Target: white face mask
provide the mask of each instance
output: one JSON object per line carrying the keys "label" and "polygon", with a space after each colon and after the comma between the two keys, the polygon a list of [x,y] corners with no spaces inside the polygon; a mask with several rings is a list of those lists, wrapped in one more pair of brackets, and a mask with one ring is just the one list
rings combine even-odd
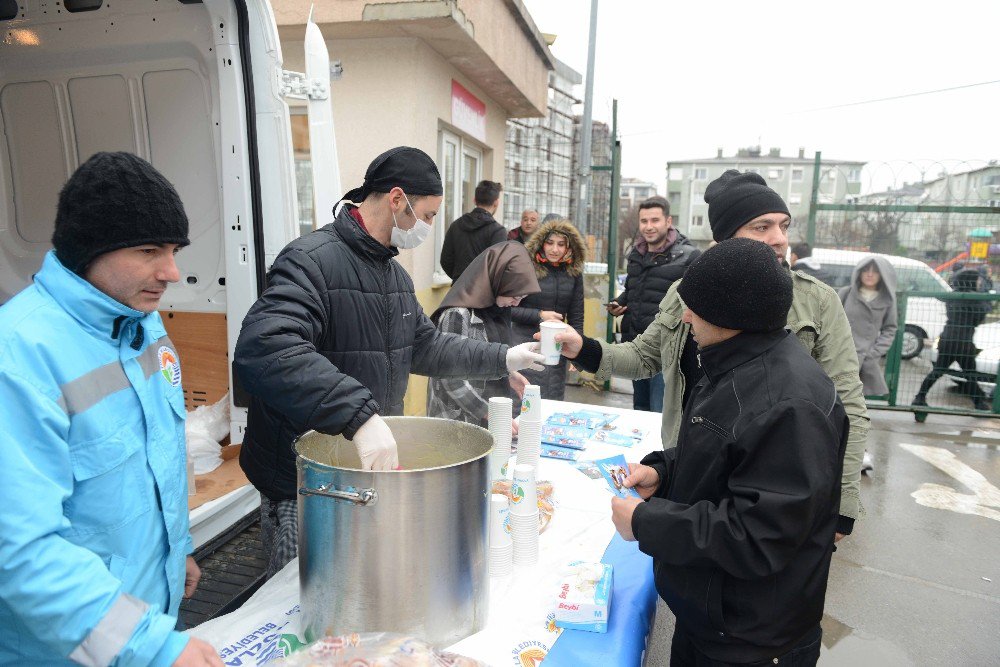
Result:
{"label": "white face mask", "polygon": [[399,249],[410,249],[415,248],[421,244],[429,235],[431,231],[431,225],[418,217],[404,192],[404,197],[410,210],[416,221],[414,226],[407,230],[402,230],[398,225],[394,211],[392,213],[394,223],[394,227],[391,231],[390,244]]}

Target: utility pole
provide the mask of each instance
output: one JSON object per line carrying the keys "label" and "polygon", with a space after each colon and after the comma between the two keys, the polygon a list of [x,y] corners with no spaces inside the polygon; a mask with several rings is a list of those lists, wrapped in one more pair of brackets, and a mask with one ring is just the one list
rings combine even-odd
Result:
{"label": "utility pole", "polygon": [[[617,282],[618,230],[620,200],[621,164],[621,147],[618,135],[617,112],[617,98],[612,103],[612,128],[611,141],[612,149],[611,182],[611,191],[609,217],[608,244],[607,262],[609,283],[608,292],[608,303],[617,298],[618,288]],[[609,343],[615,342],[613,328],[615,319],[608,313],[606,337]],[[609,383],[605,388],[610,388]]]}
{"label": "utility pole", "polygon": [[598,7],[598,0],[591,0],[589,42],[584,104],[584,112],[581,124],[581,151],[578,176],[577,209],[573,221],[579,230],[589,230],[588,223],[588,215],[591,198],[592,134],[593,94]]}

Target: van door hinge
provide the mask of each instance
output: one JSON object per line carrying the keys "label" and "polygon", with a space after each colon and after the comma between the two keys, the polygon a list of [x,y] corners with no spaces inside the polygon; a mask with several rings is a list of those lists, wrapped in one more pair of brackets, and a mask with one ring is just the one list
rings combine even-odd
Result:
{"label": "van door hinge", "polygon": [[330,65],[330,77],[328,81],[321,78],[309,78],[303,73],[286,70],[280,70],[280,78],[279,90],[282,97],[300,99],[324,100],[329,98],[329,82],[340,79],[343,73],[343,69],[340,61],[333,61]]}

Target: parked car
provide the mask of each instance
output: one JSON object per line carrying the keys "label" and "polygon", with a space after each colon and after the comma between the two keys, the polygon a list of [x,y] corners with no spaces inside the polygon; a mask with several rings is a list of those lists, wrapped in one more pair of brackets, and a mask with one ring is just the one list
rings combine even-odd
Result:
{"label": "parked car", "polygon": [[[945,303],[930,297],[914,297],[908,299],[905,328],[903,335],[902,359],[911,359],[919,355],[925,347],[936,340],[943,329],[946,318]],[[952,291],[948,283],[924,262],[901,256],[883,255],[896,271],[898,292],[926,292],[947,293]],[[814,249],[812,256],[830,276],[831,286],[837,289],[848,285],[854,268],[858,262],[874,253],[828,249]]]}

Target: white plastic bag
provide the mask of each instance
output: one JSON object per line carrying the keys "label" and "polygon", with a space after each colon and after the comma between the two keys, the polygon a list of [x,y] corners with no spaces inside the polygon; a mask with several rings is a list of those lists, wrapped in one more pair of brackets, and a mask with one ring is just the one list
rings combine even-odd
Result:
{"label": "white plastic bag", "polygon": [[220,466],[222,462],[220,442],[230,433],[230,417],[229,394],[227,393],[219,402],[210,406],[201,406],[192,411],[188,412],[185,428],[188,456],[193,462],[195,475],[208,473]]}

